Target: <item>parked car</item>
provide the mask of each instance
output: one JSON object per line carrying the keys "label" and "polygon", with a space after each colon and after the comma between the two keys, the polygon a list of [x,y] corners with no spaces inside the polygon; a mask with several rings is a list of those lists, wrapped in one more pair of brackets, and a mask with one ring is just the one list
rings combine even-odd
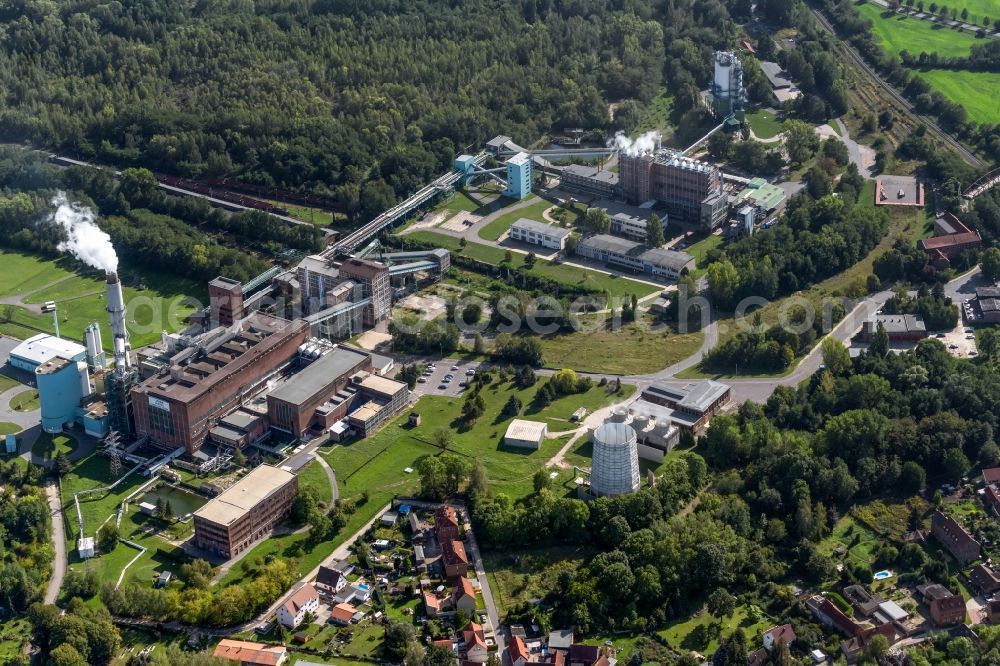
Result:
{"label": "parked car", "polygon": [[444,383],[443,383],[436,387],[440,390],[446,390],[448,387],[448,385]]}
{"label": "parked car", "polygon": [[417,380],[418,383],[426,383],[427,381],[428,380],[424,377],[419,377]]}
{"label": "parked car", "polygon": [[460,370],[458,365],[453,365],[452,367],[451,365],[451,370],[454,371]]}

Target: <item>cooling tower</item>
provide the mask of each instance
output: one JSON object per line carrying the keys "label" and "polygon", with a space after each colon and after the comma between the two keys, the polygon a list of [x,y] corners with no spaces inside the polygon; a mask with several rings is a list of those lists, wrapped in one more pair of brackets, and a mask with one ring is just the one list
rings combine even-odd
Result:
{"label": "cooling tower", "polygon": [[624,494],[636,491],[640,483],[637,448],[637,435],[632,427],[623,423],[608,422],[595,429],[592,434],[593,452],[593,462],[591,474],[591,493],[596,496],[611,496]]}

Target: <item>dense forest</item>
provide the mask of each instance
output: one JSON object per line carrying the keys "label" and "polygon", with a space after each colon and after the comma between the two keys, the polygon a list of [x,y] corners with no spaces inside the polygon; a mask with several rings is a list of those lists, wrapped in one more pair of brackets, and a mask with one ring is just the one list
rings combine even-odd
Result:
{"label": "dense forest", "polygon": [[415,190],[466,148],[504,132],[528,144],[551,129],[606,127],[611,101],[647,102],[667,83],[679,114],[698,106],[698,92],[711,76],[711,50],[731,44],[736,33],[726,5],[718,0],[677,0],[666,5],[648,0],[520,0],[516,2],[417,0],[334,1],[328,0],[280,0],[177,3],[163,0],[139,3],[15,0],[0,8],[0,76],[10,83],[0,105],[0,139],[26,140],[75,155],[125,166],[141,166],[197,177],[237,176],[247,182],[313,191],[337,197],[353,215],[380,211],[387,199]]}

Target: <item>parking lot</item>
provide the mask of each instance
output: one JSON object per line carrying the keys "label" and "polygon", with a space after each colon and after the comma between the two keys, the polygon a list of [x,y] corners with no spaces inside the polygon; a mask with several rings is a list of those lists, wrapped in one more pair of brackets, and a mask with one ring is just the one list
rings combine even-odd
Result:
{"label": "parking lot", "polygon": [[972,307],[967,304],[961,303],[962,314],[956,327],[952,330],[936,334],[937,338],[946,346],[951,354],[960,358],[970,358],[978,355],[974,331],[969,325],[974,319],[969,313]]}
{"label": "parking lot", "polygon": [[[467,362],[450,359],[442,359],[432,368],[428,367],[429,373],[425,372],[418,381],[413,392],[416,397],[424,395],[435,395],[457,397],[464,391],[468,382],[472,378],[467,374],[470,370],[474,370],[479,367],[479,362]],[[446,381],[448,375],[453,377]]]}

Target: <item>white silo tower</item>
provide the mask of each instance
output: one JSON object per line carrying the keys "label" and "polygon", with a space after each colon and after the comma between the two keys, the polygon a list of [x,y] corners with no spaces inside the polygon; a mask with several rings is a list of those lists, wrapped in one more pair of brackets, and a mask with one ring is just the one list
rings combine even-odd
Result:
{"label": "white silo tower", "polygon": [[640,482],[637,448],[637,435],[632,427],[623,423],[607,422],[594,430],[592,434],[593,452],[593,462],[591,474],[591,493],[595,496],[613,496],[633,492],[638,489]]}

